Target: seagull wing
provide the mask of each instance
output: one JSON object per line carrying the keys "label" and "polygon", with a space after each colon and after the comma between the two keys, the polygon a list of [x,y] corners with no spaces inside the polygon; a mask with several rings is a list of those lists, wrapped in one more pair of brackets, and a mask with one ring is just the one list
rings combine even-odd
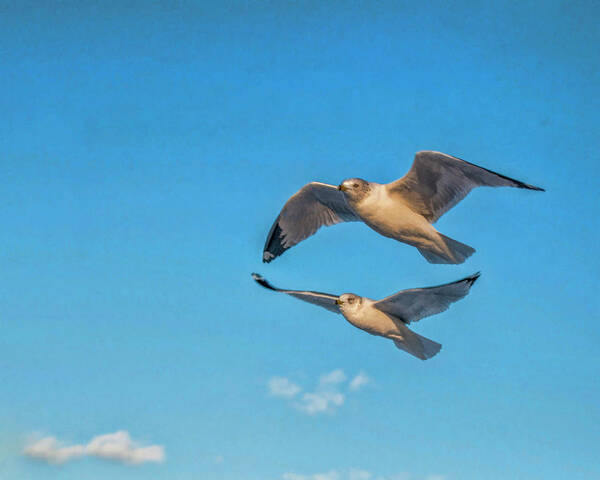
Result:
{"label": "seagull wing", "polygon": [[339,296],[319,292],[309,291],[301,291],[280,289],[273,286],[259,274],[253,273],[252,276],[257,283],[267,289],[279,292],[285,293],[299,299],[322,307],[335,313],[341,313],[339,307],[336,302]]}
{"label": "seagull wing", "polygon": [[301,189],[287,201],[270,230],[263,250],[263,262],[267,263],[283,253],[288,249],[315,233],[322,226],[328,226],[347,221],[358,221],[359,219],[348,205],[342,192],[335,186],[317,182],[311,182]]}
{"label": "seagull wing", "polygon": [[474,282],[479,278],[480,274],[475,274],[455,282],[433,287],[405,290],[397,293],[374,303],[373,306],[383,312],[399,319],[406,324],[418,321],[423,318],[442,312],[448,309],[450,305],[466,296]]}
{"label": "seagull wing", "polygon": [[449,155],[432,151],[421,151],[416,154],[411,168],[405,176],[398,180],[387,185],[388,192],[393,196],[398,195],[415,211],[427,219],[430,223],[434,223],[445,213],[457,204],[474,188],[478,186],[505,186],[544,191],[542,188],[536,187],[494,172]]}

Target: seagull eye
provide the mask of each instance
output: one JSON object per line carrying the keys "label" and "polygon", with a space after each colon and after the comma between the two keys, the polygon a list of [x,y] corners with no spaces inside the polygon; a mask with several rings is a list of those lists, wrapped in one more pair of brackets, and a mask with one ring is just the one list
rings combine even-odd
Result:
{"label": "seagull eye", "polygon": [[357,188],[358,186],[357,182],[356,184],[355,182],[353,185],[354,188]]}
{"label": "seagull eye", "polygon": [[348,298],[348,303],[352,304],[353,302],[354,304],[354,299],[352,298]]}

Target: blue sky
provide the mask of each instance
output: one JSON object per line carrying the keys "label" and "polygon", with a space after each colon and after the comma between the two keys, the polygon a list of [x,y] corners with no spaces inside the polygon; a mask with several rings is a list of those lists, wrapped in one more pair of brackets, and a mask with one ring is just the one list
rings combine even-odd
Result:
{"label": "blue sky", "polygon": [[[600,104],[598,5],[591,2],[245,2],[71,2],[0,1],[0,145],[2,185],[0,259],[3,280],[0,292],[0,479],[76,479],[355,480],[588,479],[600,477],[597,455],[600,433],[598,254],[598,132]],[[430,265],[412,248],[377,235],[360,223],[325,229],[267,266],[260,262],[265,237],[284,200],[311,179],[332,183],[355,176],[386,183],[406,173],[416,150],[440,150],[547,189],[546,193],[509,189],[477,189],[438,222],[439,231],[478,249],[463,266]],[[382,339],[365,334],[329,312],[258,288],[248,275],[255,270],[282,287],[382,297],[398,290],[452,281],[480,270],[483,275],[468,297],[443,314],[421,321],[414,330],[443,344],[441,354],[426,362],[417,361]],[[161,446],[165,459],[133,465],[94,453],[91,439],[125,431],[137,446]],[[47,435],[87,453],[57,466],[27,457],[22,450]],[[305,393],[324,394],[337,399],[326,412],[308,412],[299,401]],[[359,388],[350,387],[357,374],[370,380]]]}

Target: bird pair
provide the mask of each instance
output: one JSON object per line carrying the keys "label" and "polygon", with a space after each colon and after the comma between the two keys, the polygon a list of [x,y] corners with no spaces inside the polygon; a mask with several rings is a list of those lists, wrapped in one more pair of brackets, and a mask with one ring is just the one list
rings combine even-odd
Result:
{"label": "bird pair", "polygon": [[[532,186],[443,153],[431,151],[421,151],[416,154],[412,167],[404,177],[385,185],[356,178],[347,179],[337,186],[316,182],[308,183],[287,201],[268,234],[263,253],[263,262],[269,262],[293,246],[312,235],[322,226],[328,226],[347,221],[361,221],[380,234],[414,246],[428,262],[439,264],[460,264],[475,252],[473,248],[439,233],[432,225],[477,186],[504,186],[545,191],[541,188]],[[422,318],[445,311],[450,304],[466,296],[479,274],[477,273],[459,281],[435,287],[405,290],[378,301],[352,294],[337,296],[318,292],[277,289],[258,274],[252,274],[254,280],[262,286],[271,290],[285,293],[343,315],[350,324],[371,334],[392,339],[397,347],[423,360],[430,358],[439,352],[441,345],[411,331],[407,325]]]}

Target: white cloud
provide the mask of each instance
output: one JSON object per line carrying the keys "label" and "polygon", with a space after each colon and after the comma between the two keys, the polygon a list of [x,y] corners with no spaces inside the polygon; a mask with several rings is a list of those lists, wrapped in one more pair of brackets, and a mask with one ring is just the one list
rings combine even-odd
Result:
{"label": "white cloud", "polygon": [[116,431],[118,432],[95,436],[87,445],[77,445],[65,446],[54,437],[45,437],[31,443],[24,448],[23,453],[28,457],[54,464],[60,464],[84,456],[90,456],[135,465],[150,462],[160,463],[165,460],[164,447],[159,445],[141,446],[134,442],[127,431]]}
{"label": "white cloud", "polygon": [[329,373],[322,375],[320,378],[319,384],[322,386],[327,386],[327,385],[343,383],[347,378],[342,369],[337,369]]}
{"label": "white cloud", "polygon": [[324,412],[329,412],[342,405],[345,400],[345,396],[339,392],[327,391],[321,391],[323,392],[307,393],[304,394],[301,401],[296,404],[297,408],[311,415]]}
{"label": "white cloud", "polygon": [[355,376],[351,381],[349,385],[349,389],[352,391],[356,391],[358,390],[370,382],[370,378],[363,372],[361,372]]}
{"label": "white cloud", "polygon": [[342,369],[337,369],[320,376],[315,387],[314,391],[305,391],[301,396],[296,397],[303,389],[284,377],[274,377],[269,380],[268,384],[268,388],[270,395],[289,399],[296,398],[291,404],[295,408],[310,415],[322,413],[331,413],[344,404],[347,395],[342,391],[345,383],[349,392],[355,392],[371,380],[367,376],[364,372],[358,373],[351,382],[347,383],[348,378]]}
{"label": "white cloud", "polygon": [[446,476],[442,475],[429,475],[425,477],[417,476],[412,474],[408,472],[403,472],[392,476],[378,477],[377,480],[444,480]]}
{"label": "white cloud", "polygon": [[284,377],[274,377],[269,380],[268,386],[269,388],[269,393],[274,396],[284,397],[289,398],[293,397],[301,391],[300,387]]}
{"label": "white cloud", "polygon": [[54,437],[45,437],[33,442],[26,447],[23,451],[25,455],[38,460],[45,461],[49,463],[60,464],[75,458],[82,457],[85,453],[85,447],[81,445],[68,446],[64,446]]}
{"label": "white cloud", "polygon": [[86,447],[86,453],[91,456],[134,464],[139,464],[147,462],[154,462],[161,463],[164,459],[164,447],[157,445],[153,445],[144,447],[135,445],[127,431],[118,431],[114,433],[102,435],[93,438]]}
{"label": "white cloud", "polygon": [[339,480],[339,473],[333,470],[326,473],[319,473],[311,475],[303,475],[292,473],[285,473],[282,475],[283,480]]}
{"label": "white cloud", "polygon": [[284,473],[282,477],[283,479],[284,480],[305,480],[309,478],[308,476],[296,474],[294,473]]}
{"label": "white cloud", "polygon": [[365,470],[355,469],[351,469],[349,472],[349,480],[367,480],[371,479],[372,475],[371,473]]}
{"label": "white cloud", "polygon": [[313,480],[336,480],[340,477],[336,471],[331,471],[327,473],[316,474],[312,476]]}
{"label": "white cloud", "polygon": [[443,480],[446,478],[442,475],[430,475],[426,477],[422,477],[414,476],[406,472],[390,476],[379,476],[375,477],[371,472],[360,469],[350,469],[349,471],[341,473],[335,470],[332,470],[326,473],[319,473],[310,475],[291,473],[284,473],[281,480]]}

